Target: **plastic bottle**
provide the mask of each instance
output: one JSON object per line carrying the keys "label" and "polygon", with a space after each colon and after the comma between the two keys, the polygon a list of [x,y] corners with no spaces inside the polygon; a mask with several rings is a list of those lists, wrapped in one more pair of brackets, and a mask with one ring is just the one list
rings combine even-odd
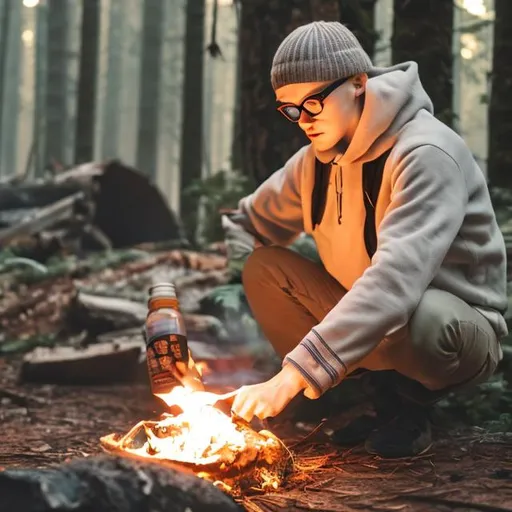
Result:
{"label": "plastic bottle", "polygon": [[189,353],[185,323],[179,308],[179,304],[173,283],[159,283],[149,287],[148,312],[144,329],[146,345],[148,370],[153,394],[157,395],[169,393],[176,385],[183,385],[198,390],[204,389],[199,373]]}

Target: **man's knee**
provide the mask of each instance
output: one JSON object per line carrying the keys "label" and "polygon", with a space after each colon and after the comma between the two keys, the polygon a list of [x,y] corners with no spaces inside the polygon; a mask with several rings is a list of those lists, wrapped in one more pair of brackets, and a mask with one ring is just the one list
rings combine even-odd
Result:
{"label": "man's knee", "polygon": [[409,323],[409,340],[421,366],[418,370],[424,385],[431,389],[439,389],[443,387],[456,385],[471,380],[484,370],[484,366],[488,364],[489,348],[494,334],[490,325],[481,315],[462,300],[447,292],[434,289],[428,289],[420,302]]}
{"label": "man's knee", "polygon": [[453,300],[459,300],[447,292],[435,289],[427,289],[411,318],[409,324],[410,336],[412,345],[417,349],[423,351],[427,354],[434,351],[438,356],[440,349],[447,354],[458,351],[457,343],[459,339],[457,328],[459,317],[457,308],[453,308]]}

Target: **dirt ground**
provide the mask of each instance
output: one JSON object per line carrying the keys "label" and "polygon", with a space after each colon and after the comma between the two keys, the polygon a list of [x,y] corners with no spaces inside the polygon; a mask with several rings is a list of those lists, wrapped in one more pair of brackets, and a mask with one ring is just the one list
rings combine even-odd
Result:
{"label": "dirt ground", "polygon": [[[281,418],[272,421],[268,426],[287,443],[295,454],[296,470],[279,492],[245,499],[242,504],[250,511],[306,510],[329,511],[469,511],[512,512],[512,436],[504,434],[491,434],[477,428],[454,431],[437,430],[435,443],[430,453],[413,459],[387,461],[365,454],[362,448],[343,450],[331,445],[325,430],[340,426],[358,411],[332,417],[322,428],[311,431],[314,426]],[[99,387],[28,386],[17,384],[17,362],[0,359],[0,420],[2,427],[2,441],[0,445],[0,465],[2,469],[21,467],[45,467],[71,459],[100,453],[99,437],[112,432],[125,432],[139,420],[156,418],[160,412],[146,385]]]}

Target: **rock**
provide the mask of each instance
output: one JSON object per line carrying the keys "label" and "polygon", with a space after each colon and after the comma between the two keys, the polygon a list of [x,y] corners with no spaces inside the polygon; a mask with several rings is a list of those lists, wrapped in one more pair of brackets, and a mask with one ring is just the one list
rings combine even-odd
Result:
{"label": "rock", "polygon": [[138,512],[178,512],[206,510],[213,512],[240,512],[244,511],[233,500],[211,484],[197,477],[191,472],[154,463],[137,461],[126,457],[102,456],[83,458],[49,469],[13,469],[0,472],[0,512]]}

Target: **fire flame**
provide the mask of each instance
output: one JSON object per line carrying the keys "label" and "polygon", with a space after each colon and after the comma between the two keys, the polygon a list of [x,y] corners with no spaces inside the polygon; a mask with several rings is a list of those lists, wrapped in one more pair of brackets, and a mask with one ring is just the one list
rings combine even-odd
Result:
{"label": "fire flame", "polygon": [[246,443],[243,433],[239,431],[229,417],[213,406],[216,397],[214,393],[195,391],[182,387],[176,387],[169,393],[165,395],[157,395],[169,406],[177,406],[184,411],[178,416],[164,414],[162,419],[155,425],[155,429],[161,432],[166,437],[159,437],[155,435],[152,429],[145,429],[149,439],[142,448],[133,451],[141,456],[141,451],[146,454],[151,453],[154,458],[161,458],[169,460],[206,465],[218,462],[221,456],[220,452],[228,448],[233,451],[239,451],[245,448]]}
{"label": "fire flame", "polygon": [[[281,476],[269,467],[286,458],[284,446],[272,433],[265,431],[256,432],[248,426],[244,427],[215,407],[216,402],[234,395],[234,393],[223,395],[202,391],[195,391],[178,385],[170,393],[158,396],[170,407],[178,406],[183,412],[176,415],[164,413],[159,421],[142,421],[120,439],[113,434],[102,438],[102,445],[109,450],[124,451],[142,458],[176,462],[196,467],[196,475],[209,480],[229,493],[232,489],[229,479],[218,480],[219,474],[239,474],[258,460],[264,464],[256,470],[260,489],[277,489],[281,482]],[[145,434],[142,441],[140,433]]]}

